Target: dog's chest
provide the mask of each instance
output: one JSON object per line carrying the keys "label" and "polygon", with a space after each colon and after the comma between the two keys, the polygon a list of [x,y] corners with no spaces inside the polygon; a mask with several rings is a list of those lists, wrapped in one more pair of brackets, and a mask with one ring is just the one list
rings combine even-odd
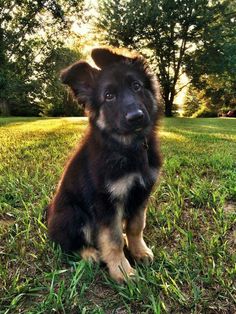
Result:
{"label": "dog's chest", "polygon": [[150,168],[148,172],[148,173],[143,174],[139,172],[136,172],[128,173],[114,180],[109,180],[107,183],[107,189],[110,194],[111,198],[116,200],[125,201],[129,195],[129,193],[131,193],[133,188],[139,189],[140,191],[141,192],[147,190],[155,183],[157,175],[157,170],[155,169]]}
{"label": "dog's chest", "polygon": [[135,185],[138,186],[145,188],[145,183],[143,177],[140,173],[134,172],[136,173],[131,173],[124,175],[121,177],[115,180],[110,180],[107,185],[108,190],[113,199],[125,200],[128,195],[130,191]]}

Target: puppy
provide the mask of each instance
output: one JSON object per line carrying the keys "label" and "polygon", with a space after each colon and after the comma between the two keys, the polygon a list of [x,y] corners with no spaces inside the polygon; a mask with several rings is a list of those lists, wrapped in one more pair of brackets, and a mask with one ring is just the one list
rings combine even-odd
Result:
{"label": "puppy", "polygon": [[79,102],[85,104],[89,117],[89,128],[84,140],[72,158],[68,161],[54,197],[47,211],[47,221],[49,237],[67,252],[78,250],[83,258],[99,259],[106,263],[111,277],[118,282],[122,282],[128,277],[133,275],[134,271],[124,254],[124,247],[123,230],[126,234],[128,250],[136,262],[153,261],[153,253],[147,246],[143,238],[143,231],[145,227],[147,200],[155,183],[160,169],[161,163],[155,126],[159,115],[159,101],[157,85],[144,59],[139,56],[127,57],[104,48],[92,50],[92,57],[98,68],[93,67],[83,60],[72,65],[63,71],[61,76],[62,82],[70,87],[74,95]]}

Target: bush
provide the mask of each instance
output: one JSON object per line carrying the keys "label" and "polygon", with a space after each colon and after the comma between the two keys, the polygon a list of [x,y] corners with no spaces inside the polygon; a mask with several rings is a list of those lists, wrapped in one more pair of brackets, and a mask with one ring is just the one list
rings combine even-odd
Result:
{"label": "bush", "polygon": [[201,108],[196,112],[192,115],[192,118],[205,118],[218,117],[218,115],[217,111],[213,110],[210,110],[210,109],[206,107],[203,107]]}
{"label": "bush", "polygon": [[235,108],[229,107],[224,107],[220,109],[218,113],[218,116],[226,116],[228,112],[230,112],[232,110],[236,110],[236,106]]}
{"label": "bush", "polygon": [[190,86],[186,94],[184,103],[183,108],[183,116],[186,117],[190,117],[196,113],[199,109],[201,107],[202,103],[201,95],[198,94],[200,94],[197,90],[197,89],[192,86]]}

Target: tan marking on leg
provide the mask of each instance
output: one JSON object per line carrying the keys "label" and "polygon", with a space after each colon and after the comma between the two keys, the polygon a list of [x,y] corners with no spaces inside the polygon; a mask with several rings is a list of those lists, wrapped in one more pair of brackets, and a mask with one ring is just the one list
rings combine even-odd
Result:
{"label": "tan marking on leg", "polygon": [[126,233],[127,235],[128,243],[128,247],[130,252],[133,257],[137,262],[141,262],[148,263],[153,261],[153,255],[152,250],[148,248],[143,238],[143,231],[145,227],[146,221],[146,209],[144,210],[140,210],[139,213],[127,221]]}
{"label": "tan marking on leg", "polygon": [[80,254],[83,259],[91,262],[99,262],[100,259],[98,250],[94,249],[96,248],[89,247],[87,248],[85,248],[80,251]]}
{"label": "tan marking on leg", "polygon": [[119,232],[119,230],[111,230],[107,228],[101,228],[99,235],[99,243],[101,258],[107,265],[111,277],[118,282],[123,282],[126,278],[135,274],[135,270],[131,267],[123,252],[124,240],[123,242],[122,232]]}

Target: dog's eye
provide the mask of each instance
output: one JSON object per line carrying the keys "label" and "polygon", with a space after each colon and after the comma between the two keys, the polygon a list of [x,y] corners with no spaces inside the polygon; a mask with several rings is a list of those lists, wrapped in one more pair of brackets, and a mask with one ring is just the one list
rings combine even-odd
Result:
{"label": "dog's eye", "polygon": [[106,92],[105,94],[105,98],[107,101],[111,101],[114,100],[115,96],[116,95],[110,92]]}
{"label": "dog's eye", "polygon": [[140,83],[138,81],[134,81],[132,84],[132,87],[135,92],[136,92],[140,91],[142,87]]}

